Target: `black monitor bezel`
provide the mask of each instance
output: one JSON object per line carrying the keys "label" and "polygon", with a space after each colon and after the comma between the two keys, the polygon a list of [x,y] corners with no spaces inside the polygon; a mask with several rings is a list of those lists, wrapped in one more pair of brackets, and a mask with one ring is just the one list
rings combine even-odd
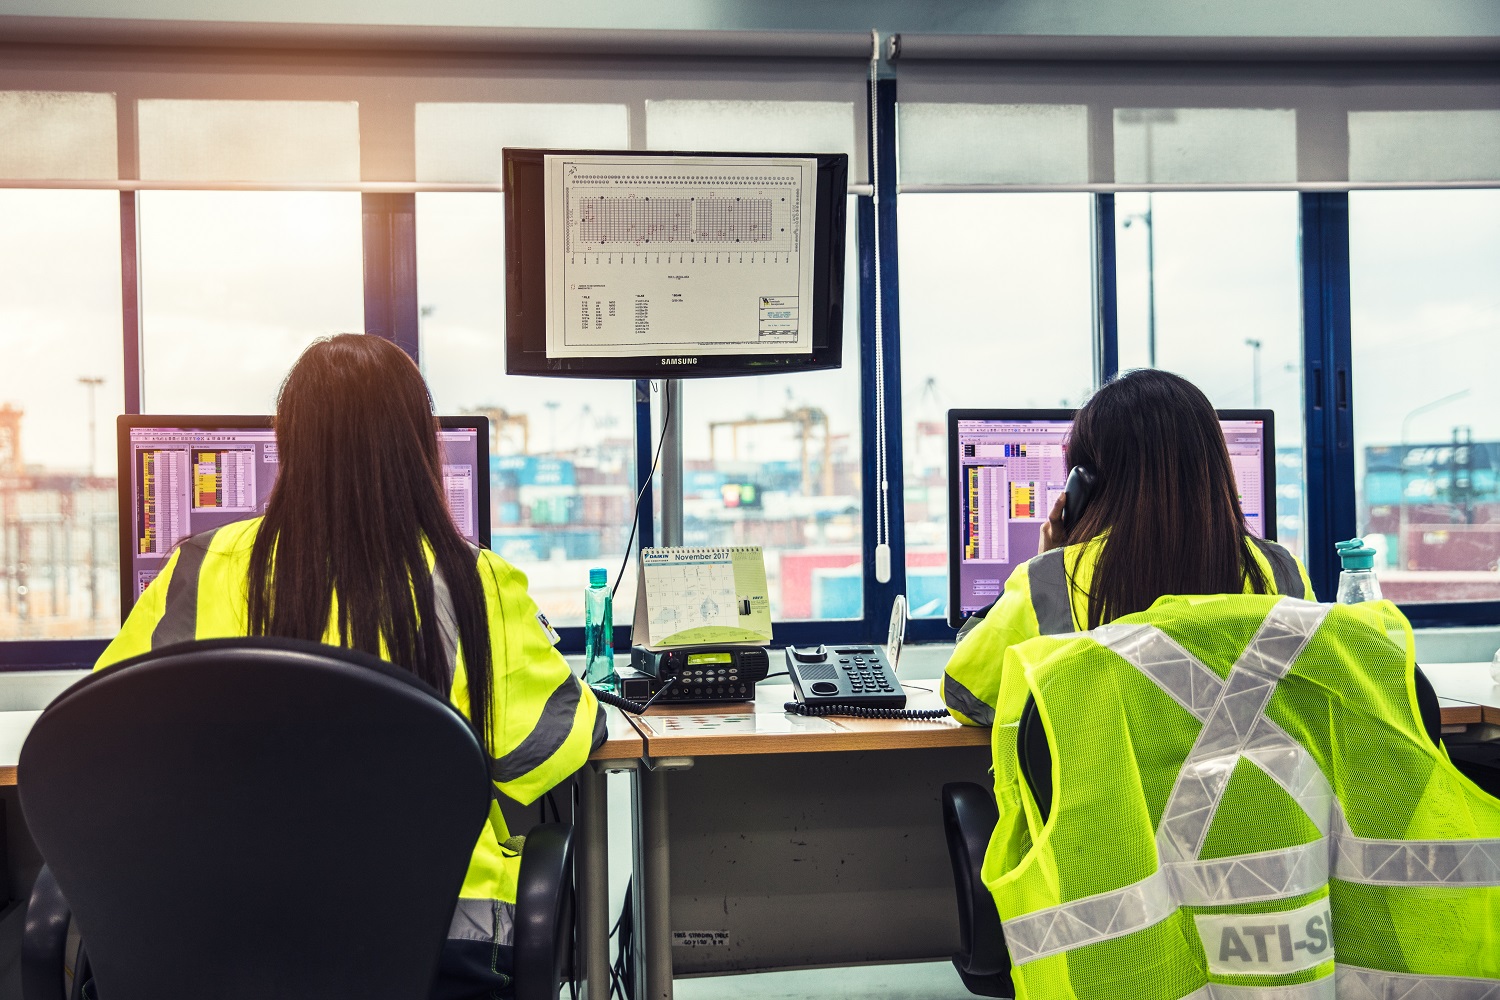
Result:
{"label": "black monitor bezel", "polygon": [[[947,623],[956,630],[967,618],[958,612],[961,584],[958,561],[960,546],[959,530],[962,505],[959,491],[955,487],[960,470],[957,440],[959,422],[969,420],[1016,422],[1051,420],[1074,421],[1078,410],[1065,408],[962,408],[948,410],[946,449],[948,453],[947,507],[948,511],[948,550],[947,554],[948,594]],[[1263,422],[1263,494],[1265,539],[1276,541],[1275,412],[1269,409],[1220,409],[1215,411],[1219,420],[1257,420]]]}
{"label": "black monitor bezel", "polygon": [[[132,470],[130,455],[130,430],[137,428],[179,428],[187,430],[244,429],[271,429],[275,421],[270,415],[233,415],[125,414],[117,417],[117,491],[120,603],[121,622],[127,617],[135,602],[132,566],[133,509]],[[443,429],[470,428],[477,431],[476,535],[482,548],[491,548],[490,499],[489,420],[486,416],[467,415],[436,417]]]}
{"label": "black monitor bezel", "polygon": [[[505,254],[505,365],[507,374],[552,377],[654,379],[723,377],[837,369],[842,366],[848,182],[848,155],[843,153],[798,153],[504,148],[502,154]],[[546,155],[671,156],[753,159],[780,158],[812,158],[818,162],[814,230],[813,349],[809,354],[610,357],[550,359],[535,348],[538,329],[544,346],[546,333],[545,232],[542,241],[521,238],[517,202],[524,185],[517,180],[517,166],[541,172]],[[523,310],[523,279],[542,303],[539,321]],[[544,224],[533,218],[536,228]]]}

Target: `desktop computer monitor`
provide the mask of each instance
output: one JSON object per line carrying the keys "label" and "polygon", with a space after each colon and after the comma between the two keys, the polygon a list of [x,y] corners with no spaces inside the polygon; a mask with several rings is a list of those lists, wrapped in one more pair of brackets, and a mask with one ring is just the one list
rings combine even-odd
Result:
{"label": "desktop computer monitor", "polygon": [[765,374],[833,369],[842,365],[848,154],[839,153],[664,152],[655,150],[577,150],[505,148],[502,153],[506,258],[506,372],[512,374],[564,377],[652,379]]}
{"label": "desktop computer monitor", "polygon": [[[1036,555],[1041,529],[1065,485],[1069,470],[1064,451],[1076,411],[1069,409],[960,409],[948,411],[949,573],[948,621],[955,629],[969,616],[997,600],[1013,568]],[[1221,410],[1217,413],[1225,436],[1247,526],[1256,536],[1275,540],[1274,422],[1271,410]]]}
{"label": "desktop computer monitor", "polygon": [[[270,416],[131,415],[118,417],[118,480],[122,616],[128,612],[148,584],[160,573],[180,541],[203,531],[262,514],[279,470],[277,444]],[[467,540],[484,548],[490,545],[488,419],[484,417],[440,417],[439,442],[443,455],[443,486],[454,523]]]}

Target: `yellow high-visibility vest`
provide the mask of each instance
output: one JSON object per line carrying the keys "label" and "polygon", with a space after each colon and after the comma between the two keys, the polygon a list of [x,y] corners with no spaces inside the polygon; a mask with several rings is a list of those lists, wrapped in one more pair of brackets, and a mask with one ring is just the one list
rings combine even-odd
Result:
{"label": "yellow high-visibility vest", "polygon": [[[1411,628],[1392,604],[1328,605],[1262,595],[1162,598],[1148,610],[1086,633],[1033,639],[1008,650],[993,743],[999,820],[981,872],[1001,915],[1019,997],[1037,1000],[1119,997],[1135,1000],[1365,1000],[1424,997],[1465,1000],[1500,997],[1500,804],[1462,776],[1424,732],[1416,705]],[[1045,727],[1052,759],[1052,805],[1045,823],[1020,771],[1016,725],[1030,696]]]}
{"label": "yellow high-visibility vest", "polygon": [[[492,551],[474,549],[485,598],[490,641],[494,715],[492,776],[500,792],[522,804],[530,804],[579,768],[604,737],[604,718],[594,694],[576,678],[552,642],[552,634],[528,593],[524,575]],[[262,519],[254,517],[184,540],[158,577],[144,591],[120,631],[96,663],[96,670],[157,648],[188,640],[247,636],[249,559]],[[511,838],[498,803],[492,803],[490,821],[478,837],[448,937],[511,945],[520,855],[505,844]],[[470,709],[469,689],[446,587],[439,574],[434,579],[436,611],[451,669],[450,701],[467,716]],[[341,645],[333,615],[323,642]]]}
{"label": "yellow high-visibility vest", "polygon": [[[947,665],[940,686],[940,695],[954,718],[965,724],[984,726],[992,725],[1001,682],[1000,673],[1007,647],[1037,636],[1069,633],[1086,628],[1088,596],[1097,564],[1108,537],[1101,535],[1087,541],[1053,549],[1015,567],[999,600],[971,630],[966,628]],[[1306,570],[1292,554],[1278,544],[1247,535],[1250,554],[1276,594],[1314,600]]]}

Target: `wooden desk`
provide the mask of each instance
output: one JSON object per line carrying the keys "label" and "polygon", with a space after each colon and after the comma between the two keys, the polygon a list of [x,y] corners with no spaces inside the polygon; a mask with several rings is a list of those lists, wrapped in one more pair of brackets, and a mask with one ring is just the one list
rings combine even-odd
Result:
{"label": "wooden desk", "polygon": [[[754,706],[657,706],[636,722],[646,742],[645,765],[634,773],[635,913],[637,997],[671,1000],[673,976],[816,966],[839,966],[947,958],[958,946],[955,898],[941,817],[940,789],[946,781],[989,782],[990,731],[942,720],[916,721],[794,717],[783,710],[793,691],[785,682],[759,684]],[[939,708],[934,681],[920,681],[908,687],[910,708]]]}
{"label": "wooden desk", "polygon": [[41,714],[40,710],[32,711],[10,711],[0,712],[0,786],[13,786],[17,784],[17,766],[22,745],[36,720]]}
{"label": "wooden desk", "polygon": [[[1464,719],[1466,721],[1500,725],[1500,685],[1491,678],[1489,662],[1471,663],[1446,663],[1422,664],[1422,668],[1442,702],[1463,703],[1481,708],[1482,719]],[[1444,705],[1442,722],[1450,725],[1448,706]]]}
{"label": "wooden desk", "polygon": [[[823,718],[797,716],[785,712],[784,705],[794,699],[790,684],[761,683],[753,705],[656,705],[635,722],[645,741],[647,758],[912,749],[963,746],[990,746],[990,729],[963,726],[948,718],[929,720],[858,719],[838,716]],[[908,709],[934,709],[943,707],[935,694],[913,684],[908,687]]]}

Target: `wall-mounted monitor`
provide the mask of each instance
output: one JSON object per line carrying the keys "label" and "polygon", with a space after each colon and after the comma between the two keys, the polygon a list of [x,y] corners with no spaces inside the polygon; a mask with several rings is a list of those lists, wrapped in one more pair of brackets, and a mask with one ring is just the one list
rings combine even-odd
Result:
{"label": "wall-mounted monitor", "polygon": [[[270,415],[124,415],[117,419],[121,605],[123,619],[148,584],[161,572],[178,544],[184,539],[221,525],[262,515],[279,470],[279,453]],[[443,486],[454,523],[466,540],[486,548],[490,545],[489,474],[489,422],[484,416],[439,417],[438,441],[442,452]]]}
{"label": "wall-mounted monitor", "polygon": [[503,168],[506,257],[506,369],[509,374],[625,378],[681,378],[775,373],[839,368],[842,356],[848,155],[504,149]]}
{"label": "wall-mounted monitor", "polygon": [[[957,629],[967,617],[997,601],[1013,568],[1036,555],[1042,527],[1066,484],[1068,472],[1065,449],[1076,411],[1069,409],[956,409],[948,411],[949,624]],[[1217,410],[1248,530],[1254,535],[1274,541],[1276,527],[1274,415],[1272,410]]]}

